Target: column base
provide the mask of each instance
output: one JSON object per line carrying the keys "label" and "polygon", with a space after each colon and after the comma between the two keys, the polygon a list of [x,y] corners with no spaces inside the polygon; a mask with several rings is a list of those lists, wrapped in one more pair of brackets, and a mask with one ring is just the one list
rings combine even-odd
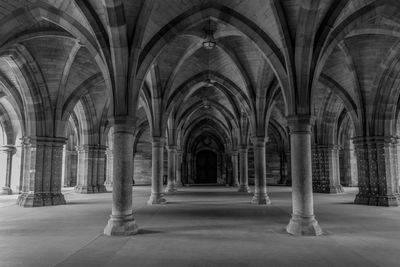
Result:
{"label": "column base", "polygon": [[164,194],[161,193],[157,194],[152,193],[147,203],[149,205],[155,205],[162,204],[166,204],[167,201],[166,200],[164,197]]}
{"label": "column base", "polygon": [[286,231],[290,234],[298,236],[317,236],[322,235],[322,230],[319,225],[314,215],[310,216],[305,216],[293,215],[292,213],[292,217],[289,223],[286,228]]}
{"label": "column base", "polygon": [[0,191],[0,195],[11,195],[12,193],[12,189],[9,187],[3,187],[1,193]]}
{"label": "column base", "polygon": [[76,187],[75,185],[74,191],[77,193],[86,194],[90,194],[95,193],[96,190],[94,190],[93,186],[87,186],[77,185]]}
{"label": "column base", "polygon": [[105,185],[97,185],[97,189],[98,193],[107,193],[107,190]]}
{"label": "column base", "polygon": [[133,214],[129,215],[123,215],[121,216],[111,215],[109,220],[108,221],[107,225],[104,230],[104,235],[111,236],[124,236],[133,235],[138,233],[138,227],[134,219]]}
{"label": "column base", "polygon": [[239,185],[238,190],[238,192],[242,192],[251,193],[250,187],[247,185]]}
{"label": "column base", "polygon": [[255,194],[252,199],[251,202],[251,204],[260,205],[270,205],[271,203],[271,202],[267,194],[263,194],[259,195],[260,194]]}
{"label": "column base", "polygon": [[338,185],[334,186],[330,186],[330,192],[328,193],[335,194],[339,194],[344,193],[344,190],[342,186],[341,185]]}
{"label": "column base", "polygon": [[168,185],[167,186],[165,190],[166,193],[170,193],[177,192],[178,190],[175,185],[175,184],[170,185],[172,184]]}
{"label": "column base", "polygon": [[357,194],[354,203],[357,204],[364,205],[377,206],[392,207],[396,207],[400,206],[400,195],[397,194],[380,196],[372,195],[367,195]]}
{"label": "column base", "polygon": [[58,205],[62,205],[66,204],[66,202],[63,194],[61,193],[22,193],[18,198],[17,203],[19,206],[26,207],[36,207],[47,206]]}

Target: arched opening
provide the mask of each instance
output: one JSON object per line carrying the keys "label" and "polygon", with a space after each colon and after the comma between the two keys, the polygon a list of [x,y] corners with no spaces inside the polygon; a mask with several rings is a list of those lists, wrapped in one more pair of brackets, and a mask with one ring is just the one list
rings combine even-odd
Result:
{"label": "arched opening", "polygon": [[198,184],[216,184],[217,182],[217,155],[214,151],[210,150],[202,150],[204,151],[199,151],[196,155],[196,176],[195,183]]}

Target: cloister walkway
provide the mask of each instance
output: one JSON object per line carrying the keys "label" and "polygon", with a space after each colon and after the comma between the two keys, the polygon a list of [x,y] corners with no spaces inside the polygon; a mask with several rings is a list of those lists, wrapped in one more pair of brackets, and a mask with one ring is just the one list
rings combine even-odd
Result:
{"label": "cloister walkway", "polygon": [[356,189],[346,188],[346,193],[338,195],[314,194],[316,215],[324,231],[324,235],[317,237],[296,237],[288,235],[284,228],[290,218],[291,206],[291,189],[287,187],[269,187],[269,194],[272,201],[272,206],[256,206],[248,204],[252,195],[235,192],[235,188],[200,186],[180,188],[179,192],[167,196],[168,205],[146,206],[150,189],[146,186],[136,186],[134,190],[134,204],[135,218],[141,230],[138,235],[127,237],[107,237],[102,234],[111,206],[111,193],[87,195],[77,194],[70,189],[64,191],[68,205],[33,208],[19,208],[14,203],[16,196],[0,196],[0,266],[157,266],[297,266],[397,266],[400,261],[400,209],[357,205],[353,205]]}

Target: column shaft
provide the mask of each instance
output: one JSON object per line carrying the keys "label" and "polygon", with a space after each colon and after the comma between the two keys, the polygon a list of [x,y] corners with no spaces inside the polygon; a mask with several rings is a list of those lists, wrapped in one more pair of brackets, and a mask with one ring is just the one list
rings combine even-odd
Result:
{"label": "column shaft", "polygon": [[237,151],[233,151],[231,155],[232,165],[232,178],[233,180],[232,185],[236,187],[240,186],[239,185],[239,177],[238,179],[239,174],[238,157],[238,153]]}
{"label": "column shaft", "polygon": [[16,151],[16,149],[14,145],[7,145],[2,147],[2,151],[5,153],[7,158],[6,165],[5,184],[2,190],[1,194],[12,194],[11,184],[12,166],[12,158]]}
{"label": "column shaft", "polygon": [[176,178],[175,182],[177,188],[178,187],[182,186],[182,153],[181,151],[177,151],[176,156]]}
{"label": "column shaft", "polygon": [[287,232],[294,235],[319,235],[323,233],[317,222],[314,215],[313,203],[312,182],[311,149],[311,118],[307,116],[305,117],[294,117],[288,118],[288,122],[290,130],[291,146],[292,179],[292,217],[287,227]]}
{"label": "column shaft", "polygon": [[22,192],[18,199],[17,203],[21,206],[26,207],[32,207],[65,204],[65,199],[61,192],[62,169],[63,147],[66,141],[66,138],[48,137],[26,137],[23,141],[25,150],[23,180]]}
{"label": "column shaft", "polygon": [[239,149],[240,171],[240,182],[238,192],[244,192],[248,193],[251,192],[248,183],[248,150],[247,145],[246,147],[242,147]]}
{"label": "column shaft", "polygon": [[105,179],[105,175],[104,171],[105,165],[105,155],[106,147],[101,145],[84,145],[77,148],[78,150],[78,179],[77,184],[75,188],[75,192],[82,193],[99,193],[106,192],[106,189],[104,185]]}
{"label": "column shaft", "polygon": [[113,168],[113,151],[109,149],[107,149],[106,152],[106,177],[105,186],[111,188],[112,186]]}
{"label": "column shaft", "polygon": [[164,197],[163,188],[163,157],[164,145],[165,143],[164,138],[158,138],[154,137],[152,143],[152,177],[151,194],[150,198],[147,203],[150,205],[157,204],[163,204],[167,202]]}
{"label": "column shaft", "polygon": [[168,152],[168,174],[167,187],[165,191],[166,192],[175,192],[177,191],[176,184],[175,179],[176,181],[176,147],[174,146],[168,146],[167,150]]}
{"label": "column shaft", "polygon": [[265,153],[265,149],[266,137],[257,137],[252,139],[254,150],[254,157],[255,179],[255,184],[254,195],[252,200],[252,204],[272,204],[267,194],[266,177],[266,166]]}
{"label": "column shaft", "polygon": [[132,126],[123,124],[116,124],[114,127],[114,156],[115,160],[113,162],[113,187],[112,196],[113,200],[112,207],[112,213],[107,225],[104,230],[104,235],[131,235],[137,233],[138,229],[133,216],[132,197],[132,178],[133,156],[133,142],[134,144],[133,136],[134,130]]}
{"label": "column shaft", "polygon": [[343,189],[340,184],[340,180],[339,151],[338,146],[334,145],[317,145],[313,147],[313,159],[312,163],[313,167],[313,191],[320,193],[343,193]]}
{"label": "column shaft", "polygon": [[387,137],[379,136],[377,137],[358,137],[353,139],[357,156],[357,164],[359,179],[358,183],[359,187],[359,192],[356,197],[355,202],[357,204],[361,204],[377,206],[400,206],[399,182],[397,174],[397,152],[396,145],[397,141],[395,137]]}

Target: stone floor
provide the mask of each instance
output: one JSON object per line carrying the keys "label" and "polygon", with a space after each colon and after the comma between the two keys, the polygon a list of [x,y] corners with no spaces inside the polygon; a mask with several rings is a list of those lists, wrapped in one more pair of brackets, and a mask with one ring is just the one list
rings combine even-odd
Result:
{"label": "stone floor", "polygon": [[0,266],[175,266],[230,266],[390,266],[400,266],[400,208],[389,208],[352,205],[356,190],[347,188],[345,194],[335,195],[315,194],[315,206],[317,217],[325,235],[318,237],[296,237],[286,234],[284,228],[290,217],[291,206],[290,187],[269,187],[269,194],[273,204],[267,207],[249,205],[250,195],[235,192],[235,188],[215,187],[196,187],[183,188],[168,197],[169,204],[161,206],[145,206],[149,193],[149,187],[134,187],[134,205],[137,223],[141,229],[139,235],[128,237],[108,237],[101,235],[111,209],[111,194],[84,195],[76,194],[70,188],[64,191],[68,205],[62,206],[35,208],[20,208],[15,205],[16,196],[0,196]]}

